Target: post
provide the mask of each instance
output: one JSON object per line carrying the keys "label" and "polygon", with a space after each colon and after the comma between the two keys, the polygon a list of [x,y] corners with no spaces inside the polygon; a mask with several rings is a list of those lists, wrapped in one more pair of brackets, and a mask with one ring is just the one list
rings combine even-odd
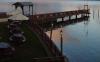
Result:
{"label": "post", "polygon": [[64,18],[62,16],[62,21],[64,21]]}
{"label": "post", "polygon": [[30,13],[30,4],[29,7],[29,15],[28,16],[32,15]]}
{"label": "post", "polygon": [[25,15],[24,12],[24,6],[21,6],[23,14],[24,15]]}
{"label": "post", "polygon": [[61,53],[63,56],[63,40],[62,33],[63,35],[62,26],[61,24],[60,36],[61,36],[60,41],[61,39],[61,46],[60,44],[61,48]]}
{"label": "post", "polygon": [[51,24],[51,29],[50,36],[50,40],[52,40],[52,32],[53,24]]}
{"label": "post", "polygon": [[33,14],[33,4],[32,6],[32,16]]}
{"label": "post", "polygon": [[69,20],[71,20],[71,16],[69,16]]}
{"label": "post", "polygon": [[76,18],[77,20],[77,16],[76,14]]}
{"label": "post", "polygon": [[98,10],[98,20],[99,18],[99,8]]}
{"label": "post", "polygon": [[93,20],[94,18],[94,14],[95,16],[94,8],[93,10]]}

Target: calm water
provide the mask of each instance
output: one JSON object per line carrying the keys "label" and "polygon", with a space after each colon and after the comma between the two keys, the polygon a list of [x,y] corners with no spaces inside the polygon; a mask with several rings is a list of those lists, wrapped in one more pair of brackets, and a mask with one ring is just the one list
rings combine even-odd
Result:
{"label": "calm water", "polygon": [[[90,21],[77,23],[70,25],[66,25],[68,26],[63,27],[63,51],[64,55],[66,55],[69,59],[70,62],[100,62],[100,47],[99,49],[100,45],[100,15],[98,15],[98,11],[100,11],[100,6],[99,4],[100,2],[96,3],[98,2],[95,3],[93,2],[89,2],[91,11],[91,14],[89,20]],[[83,7],[81,3],[82,3],[84,2],[80,2],[73,4],[71,2],[69,3],[65,2],[67,3],[61,2],[63,3],[40,3],[42,4],[35,3],[34,12],[34,14],[43,13],[54,12],[67,11],[71,10],[80,9]],[[59,28],[55,30],[53,30],[53,38],[52,38],[54,42],[59,48],[60,50],[60,28]],[[13,10],[11,5],[9,4],[7,4],[3,3],[5,4],[0,4],[0,11],[3,12],[7,11],[8,12]],[[50,32],[48,30],[47,34],[49,35]],[[72,5],[69,4],[71,3]],[[94,14],[93,12],[94,9]]]}

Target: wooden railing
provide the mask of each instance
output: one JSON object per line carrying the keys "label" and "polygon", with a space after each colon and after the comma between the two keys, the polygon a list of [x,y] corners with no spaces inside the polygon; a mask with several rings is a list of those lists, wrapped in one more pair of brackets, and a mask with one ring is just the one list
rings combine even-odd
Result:
{"label": "wooden railing", "polygon": [[[59,62],[65,62],[65,59],[67,59],[66,61],[68,62],[68,59],[61,52],[53,42],[47,35],[44,31],[40,26],[39,24],[37,24],[38,22],[40,23],[43,22],[44,20],[47,20],[48,21],[50,19],[52,20],[52,19],[63,18],[67,16],[73,16],[73,15],[78,15],[81,14],[81,15],[86,15],[87,16],[89,14],[89,9],[88,10],[75,10],[76,11],[58,12],[59,13],[37,14],[37,15],[32,15],[32,16],[30,16],[30,21],[28,21],[28,24],[29,24],[30,28],[32,31],[35,32],[36,34],[38,34],[39,37],[43,43],[44,42],[44,43],[49,49],[51,52],[55,57],[59,57],[60,56],[61,58],[57,58],[63,60]],[[40,58],[37,59],[40,60]],[[53,62],[53,61],[50,61]],[[41,21],[41,20],[43,20]],[[51,59],[52,60],[52,59]],[[58,62],[58,61],[57,62]]]}
{"label": "wooden railing", "polygon": [[90,12],[90,10],[89,9],[85,10],[84,9],[82,10],[78,10],[68,11],[62,12],[50,13],[42,14],[38,14],[30,16],[29,17],[36,21],[41,20],[48,19],[61,18],[66,16],[70,16],[82,14],[89,14]]}
{"label": "wooden railing", "polygon": [[[44,32],[38,25],[34,25],[34,26],[33,28],[33,24],[31,28],[32,30],[33,31],[34,31],[39,35],[41,40],[49,47],[50,51],[52,51],[53,54],[59,56],[61,56],[61,54],[58,49],[54,44],[52,41]],[[54,50],[53,51],[53,49],[54,49]]]}
{"label": "wooden railing", "polygon": [[[32,23],[34,21],[29,21],[31,22],[27,25],[29,25],[31,30],[37,34],[38,34],[38,35],[42,42],[44,42],[44,44],[48,47],[50,51],[54,56],[55,57],[61,56],[57,59],[63,60],[59,62],[65,62],[65,58],[68,62],[68,59],[62,54],[61,53],[59,49],[57,47],[53,42],[47,35],[39,25]],[[55,61],[50,61],[53,62]],[[60,59],[60,57],[61,57],[61,58]],[[51,58],[51,60],[52,60],[52,59]]]}

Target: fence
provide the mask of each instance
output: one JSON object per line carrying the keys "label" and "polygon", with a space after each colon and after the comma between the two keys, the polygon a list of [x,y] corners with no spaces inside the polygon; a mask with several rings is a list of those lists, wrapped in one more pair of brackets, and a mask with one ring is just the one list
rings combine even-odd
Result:
{"label": "fence", "polygon": [[[40,37],[40,38],[49,49],[53,55],[55,56],[55,58],[58,58],[58,60],[60,60],[59,62],[65,62],[65,59],[67,59],[68,62],[68,59],[63,56],[63,54],[61,54],[61,52],[59,50],[56,45],[53,43],[53,41],[47,36],[47,34],[43,31],[43,29],[38,25],[37,24],[34,24],[34,22],[32,21],[29,22],[29,24],[32,31],[34,31],[36,34],[38,34],[39,37]],[[50,60],[49,60],[50,62],[54,62],[54,60],[52,60],[52,58],[49,58]],[[42,59],[38,59],[38,61]],[[46,60],[46,59],[43,59]],[[45,62],[45,61],[44,61]],[[57,62],[58,62],[58,61]]]}

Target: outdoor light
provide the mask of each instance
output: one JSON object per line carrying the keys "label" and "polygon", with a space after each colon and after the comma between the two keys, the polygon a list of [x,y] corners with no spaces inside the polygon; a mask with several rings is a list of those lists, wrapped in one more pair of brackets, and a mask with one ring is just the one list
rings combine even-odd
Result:
{"label": "outdoor light", "polygon": [[61,27],[60,34],[61,38],[60,36],[60,40],[61,44],[60,42],[61,51],[62,56],[63,54],[63,36],[62,38],[63,33],[62,28],[62,24]]}

